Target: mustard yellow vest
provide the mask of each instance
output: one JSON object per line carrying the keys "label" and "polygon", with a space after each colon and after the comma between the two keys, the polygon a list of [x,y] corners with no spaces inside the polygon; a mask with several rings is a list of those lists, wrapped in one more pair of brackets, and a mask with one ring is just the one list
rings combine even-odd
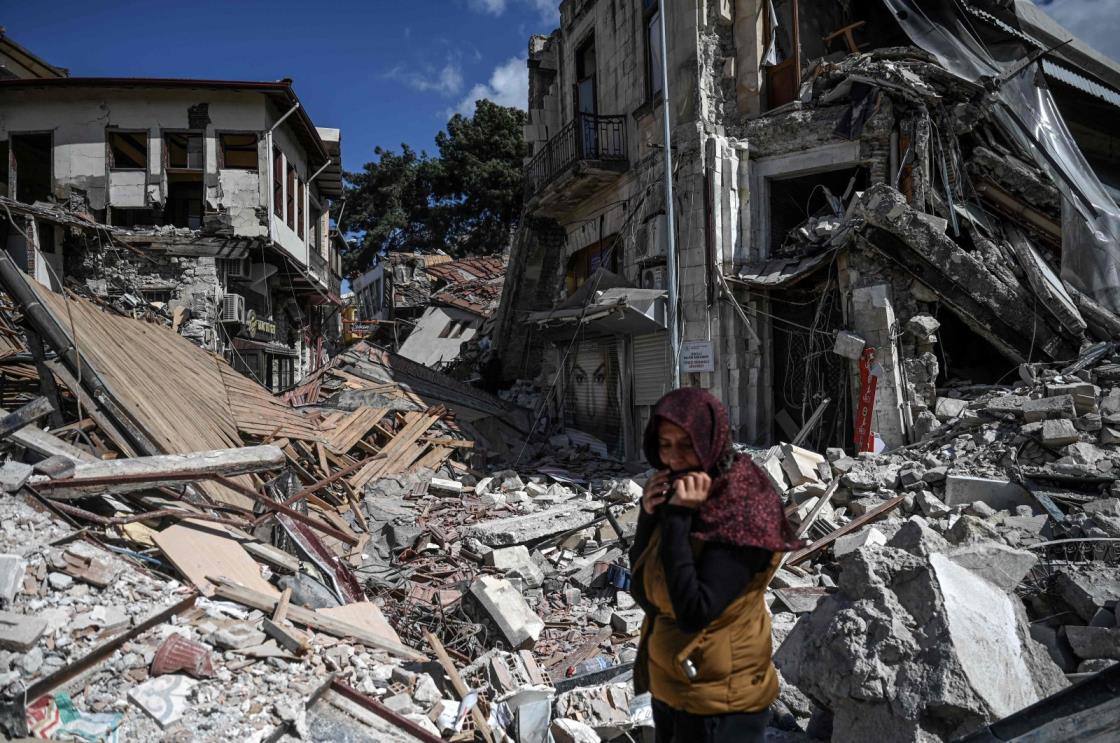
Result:
{"label": "mustard yellow vest", "polygon": [[[764,600],[766,587],[782,556],[775,552],[768,570],[755,576],[745,590],[713,621],[697,633],[685,633],[676,624],[663,565],[658,555],[662,529],[657,527],[646,549],[633,566],[634,573],[640,571],[645,596],[658,610],[656,617],[647,616],[643,624],[635,675],[636,685],[646,685],[656,699],[676,709],[699,715],[763,711],[776,699],[779,693],[779,683],[773,663],[770,614]],[[685,660],[691,660],[696,672],[692,679],[685,670]],[[693,539],[693,552],[698,555],[703,548],[703,543]]]}

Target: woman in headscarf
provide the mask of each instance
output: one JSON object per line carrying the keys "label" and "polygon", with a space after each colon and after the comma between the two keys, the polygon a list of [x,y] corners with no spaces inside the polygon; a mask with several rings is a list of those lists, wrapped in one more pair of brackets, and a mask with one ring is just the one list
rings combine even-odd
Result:
{"label": "woman in headscarf", "polygon": [[644,453],[657,472],[645,484],[635,543],[631,551],[632,593],[646,612],[634,674],[637,692],[651,691],[657,743],[727,741],[742,743],[764,740],[770,705],[778,696],[779,686],[772,658],[770,614],[764,600],[765,589],[780,560],[780,553],[801,547],[785,515],[780,498],[763,472],[747,457],[732,453],[727,413],[719,400],[701,389],[684,388],[666,394],[656,405],[644,436]]}

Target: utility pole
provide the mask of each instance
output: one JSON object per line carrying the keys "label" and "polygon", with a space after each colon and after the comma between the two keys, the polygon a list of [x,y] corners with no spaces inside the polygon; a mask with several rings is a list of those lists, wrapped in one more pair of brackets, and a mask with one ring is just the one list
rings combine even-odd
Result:
{"label": "utility pole", "polygon": [[667,239],[668,317],[670,348],[672,363],[672,389],[680,388],[680,343],[677,312],[678,303],[677,288],[677,259],[674,210],[672,155],[670,123],[670,108],[667,37],[666,28],[667,0],[660,0],[658,9],[661,52],[663,138],[664,150],[664,181]]}

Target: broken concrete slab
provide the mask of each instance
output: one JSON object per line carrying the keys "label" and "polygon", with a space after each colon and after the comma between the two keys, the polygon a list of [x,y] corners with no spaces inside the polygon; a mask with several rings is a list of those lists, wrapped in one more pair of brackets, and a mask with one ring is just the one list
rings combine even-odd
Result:
{"label": "broken concrete slab", "polygon": [[639,608],[625,610],[619,610],[614,612],[611,617],[610,622],[612,628],[616,633],[629,636],[633,636],[637,635],[641,628],[645,615],[644,611]]}
{"label": "broken concrete slab", "polygon": [[26,562],[23,557],[13,554],[1,554],[0,559],[0,603],[7,606],[22,588],[26,567]]}
{"label": "broken concrete slab", "polygon": [[1043,648],[1030,638],[1027,617],[1019,600],[941,554],[919,557],[888,547],[864,547],[841,559],[840,592],[824,599],[815,611],[802,617],[774,657],[783,677],[833,713],[833,740],[869,740],[918,741],[950,739],[1016,711],[1065,686],[1065,678]]}
{"label": "broken concrete slab", "polygon": [[128,698],[150,716],[162,728],[166,728],[180,718],[188,707],[187,698],[193,686],[200,682],[183,675],[172,674],[153,678],[128,690]]}
{"label": "broken concrete slab", "polygon": [[1071,419],[1076,417],[1076,410],[1072,395],[1061,395],[1059,396],[1027,400],[1022,406],[1023,417],[1026,422],[1032,422],[1053,419]]}
{"label": "broken concrete slab", "polygon": [[781,464],[791,486],[795,487],[805,484],[819,481],[818,466],[826,463],[825,458],[815,452],[790,444],[782,444],[783,459]]}
{"label": "broken concrete slab", "polygon": [[1068,625],[1065,628],[1066,636],[1074,653],[1081,659],[1103,659],[1120,660],[1120,629],[1114,628]]}
{"label": "broken concrete slab", "polygon": [[939,420],[944,421],[952,420],[959,417],[964,411],[968,409],[968,400],[939,397],[936,401],[934,408],[934,413]]}
{"label": "broken concrete slab", "polygon": [[516,516],[485,521],[463,528],[462,538],[467,539],[473,538],[490,547],[510,546],[528,542],[568,531],[572,531],[586,525],[594,519],[594,515],[588,511],[593,509],[595,504],[585,503],[559,505],[549,509]]}
{"label": "broken concrete slab", "polygon": [[527,547],[523,545],[517,545],[513,547],[492,550],[484,556],[484,564],[491,566],[504,573],[506,577],[515,577],[521,580],[527,588],[538,588],[543,584],[544,573],[540,567],[532,558]]}
{"label": "broken concrete slab", "polygon": [[878,529],[873,526],[869,526],[856,532],[839,537],[833,544],[833,551],[834,557],[838,558],[867,545],[884,545],[888,542],[886,536]]}
{"label": "broken concrete slab", "polygon": [[951,474],[946,477],[944,501],[947,506],[967,506],[980,500],[995,509],[1013,511],[1019,505],[1035,505],[1027,490],[1017,484],[1006,480],[957,474]]}
{"label": "broken concrete slab", "polygon": [[25,652],[34,646],[47,627],[46,619],[5,611],[0,611],[0,648],[21,652]]}
{"label": "broken concrete slab", "polygon": [[1075,443],[1079,440],[1079,433],[1071,420],[1067,419],[1049,419],[1042,422],[1041,441],[1045,446],[1055,448]]}
{"label": "broken concrete slab", "polygon": [[11,493],[17,491],[26,483],[33,473],[33,466],[12,460],[8,460],[0,468],[0,490]]}
{"label": "broken concrete slab", "polygon": [[1038,562],[1038,556],[1028,551],[1015,549],[999,543],[989,542],[970,545],[956,549],[949,553],[949,558],[955,563],[975,572],[1007,592],[1012,592]]}
{"label": "broken concrete slab", "polygon": [[1105,566],[1087,566],[1081,569],[1076,569],[1072,566],[1059,572],[1055,579],[1054,586],[1060,597],[1086,622],[1091,622],[1098,610],[1109,607],[1120,600],[1120,577],[1115,569],[1111,569]]}
{"label": "broken concrete slab", "polygon": [[471,585],[470,592],[485,613],[494,621],[512,649],[531,649],[536,642],[544,628],[544,622],[528,605],[523,597],[509,581],[491,576],[481,576]]}

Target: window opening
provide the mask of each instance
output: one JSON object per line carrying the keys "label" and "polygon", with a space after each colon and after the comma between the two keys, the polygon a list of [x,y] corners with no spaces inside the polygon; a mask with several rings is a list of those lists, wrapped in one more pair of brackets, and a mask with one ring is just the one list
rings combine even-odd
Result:
{"label": "window opening", "polygon": [[273,209],[275,214],[278,218],[283,219],[284,211],[284,174],[283,157],[281,151],[277,148],[273,148]]}
{"label": "window opening", "polygon": [[108,131],[107,138],[109,147],[110,167],[114,169],[147,169],[148,133],[142,132]]}
{"label": "window opening", "polygon": [[258,170],[258,147],[257,136],[252,133],[225,133],[220,135],[221,168],[229,169]]}
{"label": "window opening", "polygon": [[286,212],[285,210],[287,227],[293,230],[295,229],[295,187],[296,177],[295,168],[289,163],[287,167]]}
{"label": "window opening", "polygon": [[660,31],[660,9],[658,0],[645,0],[644,12],[646,33],[646,62],[647,96],[651,100],[660,95],[663,87],[662,76],[662,55]]}
{"label": "window opening", "polygon": [[170,132],[164,134],[167,157],[167,167],[171,169],[192,170],[200,170],[204,169],[203,146],[203,139],[201,133],[185,132]]}
{"label": "window opening", "polygon": [[31,203],[41,200],[47,200],[51,192],[51,166],[52,136],[49,132],[41,134],[14,134],[10,136],[11,160],[15,167],[15,188],[16,200],[25,203]]}

